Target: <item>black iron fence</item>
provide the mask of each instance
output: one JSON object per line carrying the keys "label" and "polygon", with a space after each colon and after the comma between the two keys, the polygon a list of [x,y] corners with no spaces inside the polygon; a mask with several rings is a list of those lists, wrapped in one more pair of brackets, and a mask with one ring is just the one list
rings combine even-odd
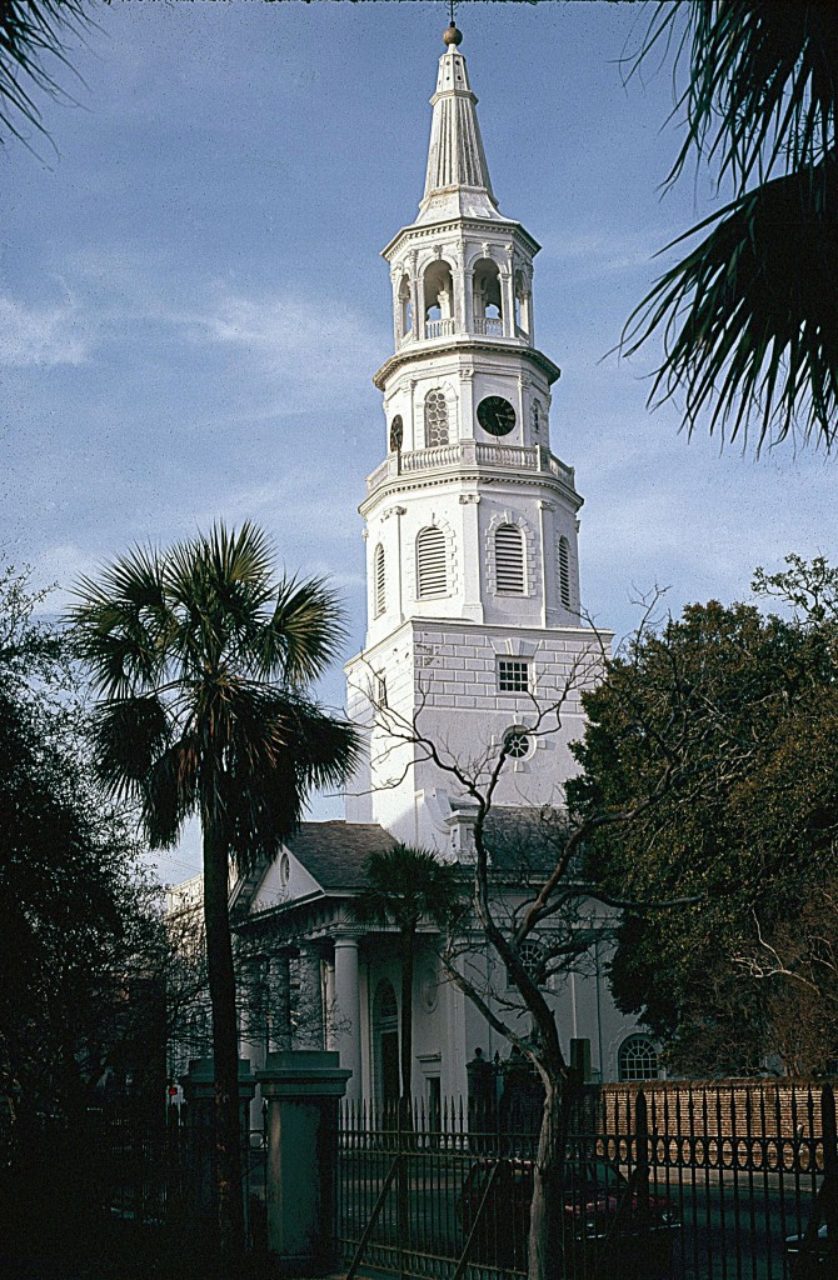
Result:
{"label": "black iron fence", "polygon": [[[215,1137],[211,1116],[205,1113],[197,1124],[193,1115],[188,1122],[178,1109],[171,1108],[166,1126],[141,1125],[131,1118],[112,1116],[102,1119],[99,1128],[100,1185],[104,1203],[114,1217],[147,1225],[170,1224],[213,1217]],[[264,1248],[266,1231],[265,1216],[267,1150],[265,1130],[242,1129],[241,1167],[243,1196],[248,1244],[253,1248]]]}
{"label": "black iron fence", "polygon": [[[671,1090],[606,1090],[584,1093],[577,1108],[567,1146],[564,1181],[553,1203],[553,1220],[561,1239],[564,1275],[570,1280],[810,1280],[838,1276],[838,1156],[835,1133],[835,1102],[831,1088],[798,1088],[791,1103],[769,1087],[681,1087]],[[370,1269],[406,1276],[477,1280],[525,1272],[538,1114],[447,1103],[429,1109],[417,1105],[408,1115],[396,1108],[347,1105],[342,1113],[338,1178],[339,1238],[350,1277]]]}

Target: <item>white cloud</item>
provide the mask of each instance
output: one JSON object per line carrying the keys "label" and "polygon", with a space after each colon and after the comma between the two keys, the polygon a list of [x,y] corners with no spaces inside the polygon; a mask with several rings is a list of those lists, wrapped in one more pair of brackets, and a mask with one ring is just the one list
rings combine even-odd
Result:
{"label": "white cloud", "polygon": [[92,327],[83,316],[74,300],[70,299],[48,306],[29,306],[6,295],[0,295],[0,365],[16,367],[70,365],[80,365],[88,359],[92,345]]}
{"label": "white cloud", "polygon": [[221,291],[210,306],[187,317],[172,315],[172,321],[186,325],[194,341],[209,341],[242,349],[268,378],[309,386],[314,383],[334,389],[338,384],[357,389],[359,369],[373,369],[382,356],[382,334],[366,318],[345,304],[324,296],[302,298],[289,291],[281,291],[256,297]]}
{"label": "white cloud", "polygon": [[96,575],[101,567],[98,561],[75,543],[67,542],[45,548],[33,570],[33,586],[37,589],[49,588],[49,593],[39,606],[37,612],[47,614],[62,614],[75,600],[71,587],[83,577]]}
{"label": "white cloud", "polygon": [[544,237],[543,256],[564,265],[580,269],[583,276],[600,276],[648,266],[655,254],[674,237],[671,229],[652,229],[645,227],[636,231],[622,234],[593,233],[570,235],[555,230]]}

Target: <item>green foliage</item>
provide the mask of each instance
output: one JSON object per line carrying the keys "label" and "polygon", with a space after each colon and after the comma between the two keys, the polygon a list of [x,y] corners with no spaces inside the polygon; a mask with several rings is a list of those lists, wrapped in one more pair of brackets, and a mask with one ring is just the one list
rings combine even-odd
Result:
{"label": "green foliage", "polygon": [[354,913],[360,924],[393,924],[399,929],[414,932],[424,917],[438,926],[452,923],[457,915],[461,888],[457,866],[441,862],[432,852],[399,844],[385,852],[371,854],[365,864],[366,886],[353,904]]}
{"label": "green foliage", "polygon": [[[598,830],[587,843],[588,870],[611,895],[644,903],[694,895],[696,902],[626,916],[611,969],[620,1007],[638,1013],[668,1045],[672,1064],[693,1072],[752,1071],[773,1053],[794,1069],[818,1070],[834,1052],[838,1035],[835,968],[824,962],[812,983],[812,949],[829,922],[838,876],[838,787],[834,767],[834,745],[838,737],[838,629],[816,609],[802,618],[763,617],[754,607],[711,603],[686,607],[682,617],[640,637],[629,653],[611,663],[604,684],[584,698],[590,724],[576,754],[585,772],[569,788],[570,801],[579,816],[624,810],[647,794],[665,769],[670,783],[633,822]],[[758,579],[799,599],[807,582],[822,586],[829,566],[790,560],[790,573]],[[800,1012],[805,1004],[809,1031],[804,1037]]]}
{"label": "green foliage", "polygon": [[636,352],[655,332],[663,332],[665,357],[654,379],[649,403],[685,392],[684,423],[691,432],[707,410],[710,430],[729,430],[731,439],[756,424],[759,444],[780,441],[797,430],[829,447],[834,443],[838,396],[838,175],[835,128],[838,93],[838,10],[825,0],[791,5],[785,0],[714,0],[710,3],[657,6],[634,70],[665,46],[676,45],[676,79],[682,59],[687,61],[687,84],[678,96],[675,112],[686,115],[687,135],[667,181],[679,177],[692,151],[717,167],[719,180],[731,183],[735,199],[674,242],[714,228],[687,256],[661,277],[627,322],[621,345],[626,355]]}
{"label": "green foliage", "polygon": [[79,1114],[92,1098],[92,1090],[106,1067],[124,1064],[140,1048],[130,1065],[139,1076],[152,1057],[148,1025],[144,1049],[134,1037],[135,1028],[126,1005],[126,993],[148,974],[150,958],[161,939],[158,895],[141,872],[138,850],[124,815],[105,800],[85,748],[83,706],[57,635],[32,621],[32,610],[40,598],[29,593],[25,576],[7,568],[0,577],[0,917],[3,923],[0,998],[0,1096],[12,1100],[15,1114]]}

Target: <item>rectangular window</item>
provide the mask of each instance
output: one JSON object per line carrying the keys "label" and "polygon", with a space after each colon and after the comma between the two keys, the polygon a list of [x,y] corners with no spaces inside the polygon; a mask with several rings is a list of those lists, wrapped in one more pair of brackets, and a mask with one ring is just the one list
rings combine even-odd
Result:
{"label": "rectangular window", "polygon": [[525,659],[501,658],[498,661],[498,691],[508,693],[528,693],[530,689],[530,661]]}

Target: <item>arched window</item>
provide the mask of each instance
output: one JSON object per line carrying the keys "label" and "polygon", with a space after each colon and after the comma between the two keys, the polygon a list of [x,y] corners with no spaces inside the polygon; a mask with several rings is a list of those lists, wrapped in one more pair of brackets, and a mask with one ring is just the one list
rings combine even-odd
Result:
{"label": "arched window", "polygon": [[537,440],[540,436],[542,421],[542,412],[540,404],[537,400],[533,400],[531,410],[531,419],[532,435]]}
{"label": "arched window", "polygon": [[433,390],[428,392],[425,398],[424,412],[425,434],[425,448],[449,444],[448,424],[448,411],[444,393],[440,390]]}
{"label": "arched window", "polygon": [[558,570],[560,597],[563,606],[569,610],[571,606],[569,543],[564,535],[559,538],[558,551]]}
{"label": "arched window", "polygon": [[373,568],[374,604],[374,617],[379,617],[384,613],[386,608],[385,577],[385,558],[383,545],[379,543],[375,548]]}
{"label": "arched window", "polygon": [[495,535],[495,556],[496,588],[499,593],[524,594],[525,588],[524,549],[524,540],[522,530],[516,525],[506,523],[498,526]]}
{"label": "arched window", "polygon": [[[546,986],[546,979],[545,970],[547,957],[540,943],[534,939],[530,938],[525,940],[518,945],[518,953],[523,966],[531,980],[541,987]],[[515,987],[515,982],[507,967],[507,986],[510,990]]]}
{"label": "arched window", "polygon": [[445,536],[441,528],[428,526],[422,529],[417,536],[416,547],[417,571],[417,596],[422,598],[445,595],[447,591],[447,573]]}
{"label": "arched window", "polygon": [[391,452],[397,452],[402,448],[404,436],[403,421],[401,415],[395,415],[391,423],[389,438],[389,447]]}
{"label": "arched window", "polygon": [[657,1051],[653,1043],[648,1037],[641,1035],[633,1035],[624,1040],[618,1052],[618,1077],[620,1082],[628,1082],[655,1079],[659,1078],[659,1064]]}

